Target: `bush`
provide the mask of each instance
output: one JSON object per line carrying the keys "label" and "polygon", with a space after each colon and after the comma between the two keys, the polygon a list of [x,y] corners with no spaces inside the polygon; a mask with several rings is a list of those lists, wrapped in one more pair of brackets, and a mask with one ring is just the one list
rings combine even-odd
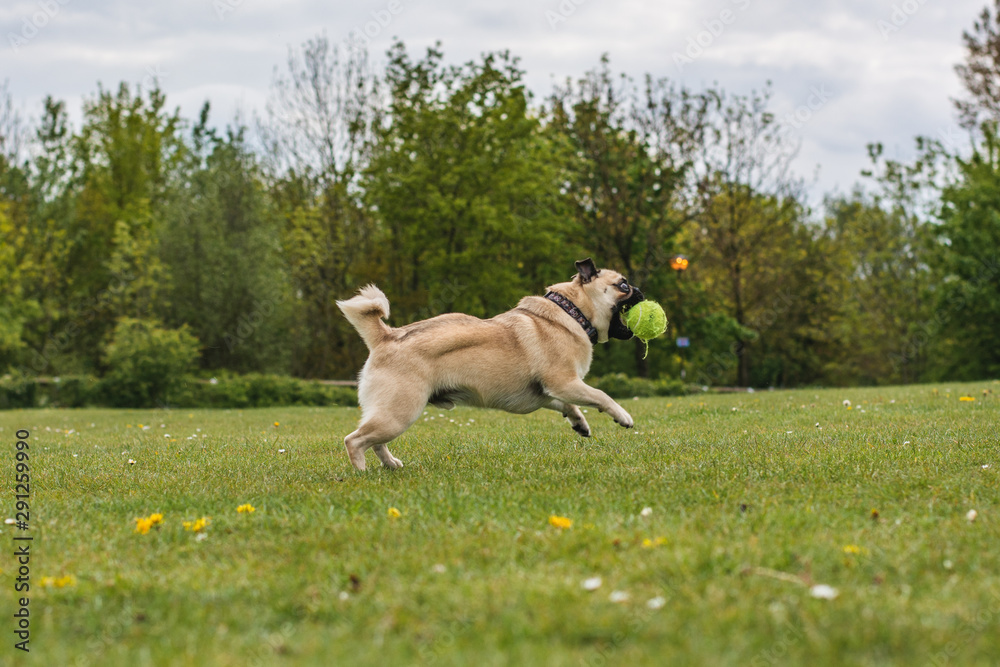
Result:
{"label": "bush", "polygon": [[357,406],[357,392],[354,388],[334,385],[283,376],[255,374],[223,378],[213,382],[188,376],[169,396],[169,404],[174,407],[251,408],[297,405],[306,406]]}
{"label": "bush", "polygon": [[33,379],[25,378],[16,378],[4,377],[0,383],[0,409],[26,408],[35,407],[38,390],[37,382]]}
{"label": "bush", "polygon": [[39,384],[39,395],[37,403],[38,407],[62,407],[77,408],[100,403],[99,391],[100,385],[98,380],[91,376],[69,376],[60,378],[54,378],[49,382]]}
{"label": "bush", "polygon": [[631,377],[623,373],[617,373],[589,379],[589,383],[614,398],[621,398],[683,395],[687,392],[686,386],[681,380],[664,378],[659,380]]}
{"label": "bush", "polygon": [[188,330],[187,325],[177,330],[162,329],[147,321],[123,317],[115,327],[111,341],[105,348],[102,358],[108,369],[101,382],[101,392],[106,403],[116,407],[147,407],[164,404],[170,392],[182,382],[185,374],[191,370],[198,355],[198,341]]}

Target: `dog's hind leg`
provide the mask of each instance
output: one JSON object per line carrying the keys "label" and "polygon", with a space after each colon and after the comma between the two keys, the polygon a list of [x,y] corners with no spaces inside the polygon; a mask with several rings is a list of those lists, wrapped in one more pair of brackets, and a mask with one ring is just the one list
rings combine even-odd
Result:
{"label": "dog's hind leg", "polygon": [[366,470],[365,453],[369,448],[373,448],[384,466],[393,469],[403,467],[402,462],[391,454],[386,444],[400,435],[417,419],[426,404],[426,396],[414,393],[411,386],[401,391],[380,393],[372,397],[374,405],[366,403],[364,407],[364,417],[359,427],[345,438],[345,446],[349,457],[356,470]]}
{"label": "dog's hind leg", "polygon": [[553,399],[545,407],[559,412],[568,419],[574,431],[584,437],[590,437],[591,434],[589,425],[579,408],[575,405],[561,401],[557,399]]}
{"label": "dog's hind leg", "polygon": [[344,441],[347,452],[351,462],[355,468],[362,471],[366,470],[365,453],[369,448],[374,448],[384,466],[388,468],[399,468],[403,465],[401,461],[393,456],[385,444],[404,432],[411,423],[401,423],[396,420],[382,420],[377,416],[362,423],[359,428],[347,436]]}

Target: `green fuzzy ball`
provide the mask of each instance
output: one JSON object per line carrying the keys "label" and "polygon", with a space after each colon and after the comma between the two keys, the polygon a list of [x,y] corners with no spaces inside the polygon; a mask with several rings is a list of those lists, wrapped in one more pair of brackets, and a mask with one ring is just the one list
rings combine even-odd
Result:
{"label": "green fuzzy ball", "polygon": [[653,301],[646,300],[639,303],[629,309],[624,316],[625,324],[634,335],[647,344],[648,353],[648,341],[664,334],[667,327],[667,319],[664,311],[660,305]]}

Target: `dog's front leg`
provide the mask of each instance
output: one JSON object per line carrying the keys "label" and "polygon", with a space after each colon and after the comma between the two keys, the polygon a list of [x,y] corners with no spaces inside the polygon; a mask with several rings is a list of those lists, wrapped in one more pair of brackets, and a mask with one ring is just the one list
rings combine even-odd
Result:
{"label": "dog's front leg", "polygon": [[579,408],[575,405],[561,401],[557,399],[553,399],[546,407],[559,412],[568,419],[574,431],[584,437],[590,437],[591,433],[589,425]]}
{"label": "dog's front leg", "polygon": [[552,386],[546,385],[547,392],[556,399],[565,403],[597,407],[602,412],[608,413],[617,423],[626,428],[631,428],[634,424],[632,417],[616,402],[604,392],[598,389],[591,387],[578,378]]}

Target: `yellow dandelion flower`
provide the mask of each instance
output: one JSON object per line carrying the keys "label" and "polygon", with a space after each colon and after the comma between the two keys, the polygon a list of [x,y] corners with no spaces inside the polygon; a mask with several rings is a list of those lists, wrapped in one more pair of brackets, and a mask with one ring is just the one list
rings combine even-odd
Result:
{"label": "yellow dandelion flower", "polygon": [[237,513],[252,513],[256,510],[251,504],[247,503],[237,507]]}
{"label": "yellow dandelion flower", "polygon": [[185,531],[194,532],[201,532],[210,524],[210,518],[206,517],[203,517],[194,521],[186,521],[182,522]]}
{"label": "yellow dandelion flower", "polygon": [[867,554],[869,549],[856,545],[850,544],[843,547],[843,552],[849,554]]}
{"label": "yellow dandelion flower", "polygon": [[571,527],[573,523],[573,520],[568,518],[555,515],[551,515],[549,518],[549,523],[554,527],[562,529],[567,529]]}
{"label": "yellow dandelion flower", "polygon": [[645,538],[642,543],[643,548],[651,548],[665,545],[667,541],[665,537],[656,537],[655,539]]}
{"label": "yellow dandelion flower", "polygon": [[76,583],[76,579],[71,575],[67,575],[54,580],[54,584],[56,587],[61,588],[68,586],[74,586]]}
{"label": "yellow dandelion flower", "polygon": [[164,519],[162,513],[152,513],[148,518],[152,525],[162,524]]}
{"label": "yellow dandelion flower", "polygon": [[279,427],[280,425],[278,421],[276,421],[272,424],[276,427]]}
{"label": "yellow dandelion flower", "polygon": [[51,587],[55,585],[55,578],[50,576],[43,576],[40,580],[40,585],[43,587]]}
{"label": "yellow dandelion flower", "polygon": [[396,519],[401,517],[401,513],[398,509],[394,507],[390,507],[387,512],[388,517],[392,519]]}
{"label": "yellow dandelion flower", "polygon": [[961,401],[972,402],[976,400],[974,397],[968,396],[962,396],[958,399]]}
{"label": "yellow dandelion flower", "polygon": [[136,533],[144,535],[148,533],[154,524],[151,519],[144,517],[135,518],[136,525],[134,531]]}

